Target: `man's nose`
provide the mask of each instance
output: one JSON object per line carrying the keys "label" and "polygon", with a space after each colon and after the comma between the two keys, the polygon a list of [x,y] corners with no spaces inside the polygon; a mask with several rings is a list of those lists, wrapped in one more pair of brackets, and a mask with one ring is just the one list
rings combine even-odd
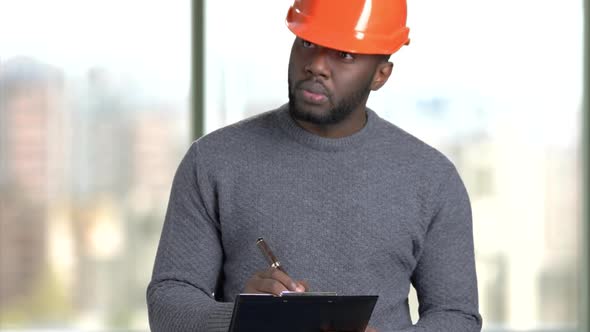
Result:
{"label": "man's nose", "polygon": [[328,79],[330,73],[328,59],[329,54],[327,49],[321,47],[317,47],[316,51],[311,54],[305,67],[305,71],[310,74],[314,76],[321,76]]}

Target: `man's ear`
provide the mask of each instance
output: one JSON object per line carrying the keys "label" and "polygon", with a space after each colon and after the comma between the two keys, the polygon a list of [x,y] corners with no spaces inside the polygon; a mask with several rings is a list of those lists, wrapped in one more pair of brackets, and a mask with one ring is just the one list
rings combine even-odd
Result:
{"label": "man's ear", "polygon": [[392,62],[386,61],[388,62],[382,62],[377,65],[371,86],[371,90],[376,91],[378,90],[386,83],[392,72],[393,66]]}

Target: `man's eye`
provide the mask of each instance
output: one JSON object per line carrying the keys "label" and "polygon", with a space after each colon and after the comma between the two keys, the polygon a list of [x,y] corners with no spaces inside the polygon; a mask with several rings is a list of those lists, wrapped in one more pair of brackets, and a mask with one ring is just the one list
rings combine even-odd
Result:
{"label": "man's eye", "polygon": [[350,53],[341,51],[341,52],[338,53],[339,57],[345,60],[354,60],[354,56]]}
{"label": "man's eye", "polygon": [[314,44],[306,40],[302,40],[302,46],[305,48],[311,48],[315,46]]}

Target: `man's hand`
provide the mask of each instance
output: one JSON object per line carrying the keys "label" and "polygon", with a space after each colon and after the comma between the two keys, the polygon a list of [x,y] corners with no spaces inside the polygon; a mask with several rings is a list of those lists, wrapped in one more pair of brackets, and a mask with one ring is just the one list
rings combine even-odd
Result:
{"label": "man's hand", "polygon": [[246,293],[264,293],[278,295],[284,291],[288,291],[303,292],[308,290],[308,285],[303,281],[294,281],[285,273],[275,268],[270,268],[266,270],[256,272],[247,282],[244,291]]}
{"label": "man's hand", "polygon": [[[269,269],[256,272],[247,282],[244,291],[246,293],[264,293],[278,295],[284,291],[289,291],[304,292],[309,290],[308,284],[304,281],[294,281],[285,273],[275,268],[269,268]],[[365,332],[378,332],[375,328],[367,327]]]}

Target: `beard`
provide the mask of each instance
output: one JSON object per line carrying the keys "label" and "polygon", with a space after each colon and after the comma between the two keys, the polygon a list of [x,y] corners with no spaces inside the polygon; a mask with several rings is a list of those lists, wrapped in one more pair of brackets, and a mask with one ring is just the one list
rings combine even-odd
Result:
{"label": "beard", "polygon": [[290,76],[288,80],[289,98],[289,113],[294,119],[318,125],[332,125],[340,123],[348,117],[365,99],[371,91],[371,82],[370,80],[341,100],[335,104],[332,95],[327,95],[328,102],[331,107],[326,113],[322,114],[305,109],[305,106],[297,98],[295,92],[305,81],[299,81],[293,86]]}

